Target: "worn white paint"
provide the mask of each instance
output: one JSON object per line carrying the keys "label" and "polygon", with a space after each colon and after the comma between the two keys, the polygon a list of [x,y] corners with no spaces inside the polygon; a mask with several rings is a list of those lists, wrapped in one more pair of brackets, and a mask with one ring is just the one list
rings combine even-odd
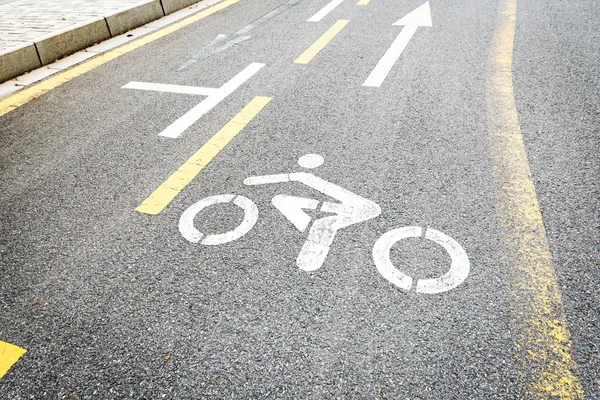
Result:
{"label": "worn white paint", "polygon": [[372,87],[380,87],[387,76],[414,34],[420,26],[431,27],[432,25],[429,3],[428,1],[392,25],[396,26],[405,25],[402,30],[368,77],[363,84],[363,86]]}
{"label": "worn white paint", "polygon": [[[324,194],[340,202],[336,203],[325,201],[321,207],[321,211],[336,214],[315,220],[310,228],[308,237],[303,246],[297,259],[297,265],[302,269],[308,271],[314,271],[322,266],[338,230],[360,222],[366,221],[379,215],[381,211],[380,207],[375,203],[314,175],[310,173],[301,172],[299,173],[281,174],[246,178],[245,185],[255,185],[285,182],[299,182]],[[295,203],[284,207],[284,214],[301,232],[308,224],[305,217],[300,216],[302,206],[307,205],[309,209],[315,204],[306,202],[306,199],[288,196],[283,198],[279,197],[276,201],[279,210],[285,200],[291,200]],[[307,160],[300,158],[299,163]],[[308,159],[316,160],[315,156]]]}
{"label": "worn white paint", "polygon": [[343,2],[345,0],[333,0],[325,6],[319,11],[306,21],[309,22],[318,22],[320,21],[328,14]]}
{"label": "worn white paint", "polygon": [[431,27],[432,23],[430,6],[428,1],[423,4],[399,20],[392,25],[395,26],[416,26]]}
{"label": "worn white paint", "polygon": [[[462,247],[452,238],[434,229],[427,229],[424,237],[440,245],[447,251],[450,256],[452,261],[451,266],[448,272],[440,277],[433,279],[426,279],[418,280],[416,286],[416,292],[420,293],[433,294],[445,292],[454,288],[461,284],[468,276],[470,269],[470,263],[466,253]],[[421,237],[423,228],[411,226],[412,227],[404,227],[392,230],[381,236],[377,241],[373,249],[373,259],[378,270],[382,276],[395,285],[404,290],[408,291],[412,288],[413,278],[403,273],[394,267],[390,259],[390,251],[393,245],[401,240],[412,237]]]}
{"label": "worn white paint", "polygon": [[[258,218],[258,210],[255,204],[246,197],[229,194],[208,197],[203,199],[189,207],[182,215],[179,222],[179,228],[180,232],[185,239],[193,243],[200,243],[206,245],[217,245],[227,243],[236,240],[243,236],[253,228]],[[194,219],[200,211],[209,206],[221,203],[229,203],[231,202],[244,210],[244,217],[239,226],[235,229],[222,234],[214,234],[206,236],[195,228],[194,223]]]}
{"label": "worn white paint", "polygon": [[261,69],[265,65],[260,63],[252,63],[220,88],[214,95],[209,96],[186,114],[185,114],[160,133],[160,136],[175,138],[179,137],[185,130],[213,108]]}
{"label": "worn white paint", "polygon": [[448,253],[452,260],[450,269],[447,273],[435,279],[423,279],[418,281],[416,289],[417,293],[423,293],[432,294],[445,292],[454,288],[461,284],[467,277],[470,271],[470,263],[467,254],[460,244],[450,237],[434,229],[427,229],[425,238],[430,240],[442,246]]}
{"label": "worn white paint", "polygon": [[[310,228],[308,236],[297,258],[297,266],[306,271],[314,271],[322,266],[338,231],[345,227],[377,217],[381,212],[380,207],[375,203],[310,173],[301,172],[295,173],[248,177],[244,180],[244,184],[249,186],[289,182],[299,182],[340,202],[325,201],[321,204],[320,211],[332,214],[315,220]],[[186,210],[180,218],[179,229],[182,235],[190,242],[211,245],[223,244],[240,238],[252,229],[258,219],[258,210],[255,204],[245,197],[229,194],[209,197],[197,202]],[[434,229],[426,229],[424,237],[442,246],[451,257],[451,266],[447,273],[437,278],[417,280],[416,293],[432,294],[445,292],[458,286],[468,277],[470,265],[466,252],[454,239]],[[384,234],[375,243],[372,254],[376,266],[381,275],[393,284],[408,292],[413,286],[413,278],[396,269],[390,259],[390,251],[393,245],[403,239],[421,237],[424,230],[420,227],[410,226],[392,230]],[[233,202],[244,210],[244,219],[236,229],[225,233],[205,236],[194,227],[194,219],[199,212],[210,205]],[[312,218],[303,210],[317,210],[320,202],[315,199],[285,195],[275,195],[271,203],[302,233],[309,227]],[[299,165],[305,168],[315,168],[323,164],[323,157],[316,154],[306,154],[298,160]]]}
{"label": "worn white paint", "polygon": [[289,1],[279,6],[265,15],[232,34],[219,34],[207,45],[200,50],[200,51],[178,68],[179,71],[183,70],[200,61],[240,43],[250,39],[249,33],[256,29],[301,1],[302,0],[289,0]]}
{"label": "worn white paint", "polygon": [[194,95],[209,96],[213,95],[220,89],[201,87],[187,86],[168,84],[151,83],[141,82],[136,82],[134,81],[129,83],[121,88],[128,89],[132,89],[152,91]]}
{"label": "worn white paint", "polygon": [[244,180],[244,184],[249,186],[254,185],[258,185],[275,183],[290,182],[289,174],[274,174],[276,175],[259,176],[249,177]]}
{"label": "worn white paint", "polygon": [[301,167],[305,168],[310,169],[316,168],[320,166],[324,163],[324,159],[321,155],[315,154],[307,154],[299,158],[298,163]]}
{"label": "worn white paint", "polygon": [[177,138],[188,128],[228,96],[260,70],[265,65],[260,63],[252,63],[226,83],[219,88],[211,88],[161,84],[137,82],[131,82],[122,87],[128,89],[136,89],[200,95],[207,96],[204,100],[170,125],[158,135],[171,138]]}
{"label": "worn white paint", "polygon": [[412,237],[420,237],[423,229],[419,227],[404,227],[387,232],[381,236],[376,242],[373,248],[373,256],[376,267],[381,275],[393,284],[404,290],[408,291],[412,288],[413,279],[395,268],[390,259],[390,249],[395,243],[401,240]]}
{"label": "worn white paint", "polygon": [[319,204],[318,200],[304,198],[284,195],[277,195],[272,200],[272,204],[302,233],[308,226],[312,218],[302,210],[306,209],[316,210]]}

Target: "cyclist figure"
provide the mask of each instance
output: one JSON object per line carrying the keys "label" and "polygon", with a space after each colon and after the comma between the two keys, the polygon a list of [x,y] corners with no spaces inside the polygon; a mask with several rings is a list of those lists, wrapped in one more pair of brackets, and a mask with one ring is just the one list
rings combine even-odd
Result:
{"label": "cyclist figure", "polygon": [[[314,271],[322,266],[338,230],[348,226],[374,218],[381,213],[380,207],[375,203],[314,175],[306,172],[297,172],[299,173],[280,174],[250,177],[244,180],[245,185],[256,185],[294,181],[299,182],[339,201],[339,202],[324,201],[319,211],[336,214],[315,220],[310,229],[308,237],[300,252],[297,261],[298,268],[308,271]],[[298,230],[303,231],[309,225],[310,217],[301,209],[306,208],[315,210],[320,202],[316,200],[293,196],[279,195],[273,198],[272,202],[294,225]],[[301,167],[311,169],[322,165],[324,161],[322,156],[315,154],[308,154],[301,157],[298,162]]]}

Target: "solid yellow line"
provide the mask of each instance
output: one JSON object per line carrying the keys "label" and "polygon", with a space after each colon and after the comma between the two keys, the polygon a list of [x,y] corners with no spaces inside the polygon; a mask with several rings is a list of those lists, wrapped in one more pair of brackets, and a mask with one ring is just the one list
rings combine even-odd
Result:
{"label": "solid yellow line", "polygon": [[519,373],[527,385],[525,398],[583,399],[584,395],[572,352],[572,345],[540,208],[527,158],[513,91],[512,62],[516,20],[516,0],[501,0],[489,59],[486,97],[488,112],[488,123],[491,136],[495,175],[500,191],[498,210],[498,220],[502,235],[504,254],[503,263],[506,267],[513,299],[511,326],[517,347],[515,357],[518,362]]}
{"label": "solid yellow line", "polygon": [[369,4],[371,0],[360,0],[355,4],[358,6],[368,5]]}
{"label": "solid yellow line", "polygon": [[38,84],[33,85],[16,93],[0,101],[0,116],[1,116],[37,98],[47,92],[65,83],[110,61],[189,25],[209,16],[240,1],[241,0],[226,0],[221,3],[191,16],[181,21],[115,49],[94,58],[69,70],[58,74]]}
{"label": "solid yellow line", "polygon": [[331,27],[315,42],[301,55],[293,62],[296,64],[306,64],[312,60],[344,27],[351,21],[348,20],[339,20]]}
{"label": "solid yellow line", "polygon": [[0,378],[2,378],[8,371],[18,360],[22,355],[26,353],[26,350],[17,346],[1,341],[0,342]]}
{"label": "solid yellow line", "polygon": [[271,101],[271,98],[257,96],[249,103],[231,120],[193,155],[149,196],[141,205],[136,208],[136,211],[152,215],[156,215],[166,208],[169,204],[234,137]]}

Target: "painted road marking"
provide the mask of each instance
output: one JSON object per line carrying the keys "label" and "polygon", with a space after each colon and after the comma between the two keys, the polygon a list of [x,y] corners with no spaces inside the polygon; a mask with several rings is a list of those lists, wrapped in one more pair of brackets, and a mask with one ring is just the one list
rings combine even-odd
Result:
{"label": "painted road marking", "polygon": [[257,96],[249,103],[231,120],[193,155],[176,171],[147,198],[136,209],[136,211],[152,215],[156,215],[166,208],[170,203],[235,136],[272,100],[268,97],[259,97]]}
{"label": "painted road marking", "polygon": [[[311,226],[306,240],[297,258],[297,264],[300,269],[311,272],[321,268],[340,229],[375,218],[381,213],[380,207],[372,201],[360,196],[310,173],[298,172],[294,173],[247,177],[243,183],[249,186],[293,182],[299,182],[338,201],[332,202],[287,195],[275,195],[271,202],[292,224],[298,231],[303,232],[309,227],[312,218],[303,210],[317,210],[321,204],[320,211],[334,215],[316,219]],[[258,218],[258,209],[254,203],[246,197],[227,194],[204,198],[186,209],[180,218],[178,227],[181,234],[188,242],[209,245],[224,244],[241,238],[253,228]],[[454,289],[466,279],[470,270],[470,263],[466,253],[459,243],[443,233],[433,229],[426,229],[424,237],[442,246],[451,257],[451,265],[447,273],[435,279],[422,279],[417,281],[416,293],[437,294]],[[395,268],[390,259],[390,251],[393,245],[403,239],[422,236],[424,230],[419,227],[402,227],[388,232],[381,236],[375,244],[372,252],[375,265],[382,276],[395,285],[408,292],[413,285],[413,279]],[[222,234],[205,236],[194,227],[194,219],[200,211],[209,206],[232,202],[244,210],[244,219],[236,229]],[[302,168],[312,169],[321,166],[324,161],[322,156],[315,154],[306,154],[297,161]]]}
{"label": "painted road marking", "polygon": [[505,251],[503,263],[509,279],[513,302],[511,321],[516,348],[516,357],[519,362],[519,374],[528,385],[523,396],[531,398],[580,399],[584,397],[576,363],[572,355],[573,351],[555,271],[534,184],[528,162],[513,91],[512,68],[517,5],[515,0],[503,0],[499,3],[497,20],[488,62],[488,75],[486,85],[486,96],[488,111],[488,124],[492,145],[491,151],[494,162],[494,171],[499,191],[498,216]]}
{"label": "painted road marking", "polygon": [[[319,269],[325,261],[338,230],[377,217],[381,212],[380,207],[372,201],[316,176],[311,173],[301,172],[295,173],[248,177],[244,181],[245,185],[259,185],[283,182],[299,182],[330,197],[339,201],[339,203],[334,203],[327,201],[322,204],[320,210],[326,213],[331,213],[336,215],[320,218],[314,221],[309,231],[308,237],[303,246],[297,259],[298,267],[306,271],[313,271]],[[273,200],[274,204],[290,221],[298,230],[303,231],[305,218],[303,208],[316,208],[315,204],[309,199],[294,196],[280,197],[276,196]],[[312,168],[322,165],[318,161],[321,156],[313,155],[300,157],[299,162],[301,166]],[[282,200],[294,200],[288,203],[282,210]]]}
{"label": "painted road marking", "polygon": [[428,1],[392,25],[395,26],[405,26],[402,30],[368,77],[363,84],[363,86],[372,87],[380,87],[412,37],[420,26],[431,27],[432,25],[429,3]]}
{"label": "painted road marking", "polygon": [[227,35],[223,34],[219,35],[203,48],[195,55],[181,66],[177,69],[180,71],[192,65],[197,62],[227,49],[234,45],[242,42],[251,38],[248,34],[255,29],[300,2],[302,0],[290,0],[265,15],[259,19],[244,27],[231,35]]}
{"label": "painted road marking", "polygon": [[0,341],[0,378],[2,378],[8,371],[18,360],[19,358],[27,352],[25,349],[19,347],[6,342]]}
{"label": "painted road marking", "polygon": [[6,114],[51,90],[110,61],[183,28],[230,6],[239,2],[241,0],[226,0],[212,7],[199,12],[181,21],[129,43],[123,46],[98,56],[67,71],[58,74],[40,83],[27,88],[0,101],[0,116]]}
{"label": "painted road marking", "polygon": [[341,4],[344,0],[333,0],[325,6],[319,11],[317,13],[307,20],[307,22],[318,22],[320,21],[328,14],[334,9]]}
{"label": "painted road marking", "polygon": [[265,65],[260,63],[252,63],[242,71],[222,86],[216,89],[210,88],[182,86],[176,85],[169,85],[150,83],[132,82],[122,87],[128,89],[136,89],[160,91],[170,91],[167,89],[172,88],[174,93],[181,93],[185,92],[193,94],[199,94],[209,96],[181,117],[174,122],[158,135],[171,138],[177,138],[188,128],[206,114],[260,70]]}
{"label": "painted road marking", "polygon": [[301,55],[293,62],[296,64],[306,64],[310,62],[335,36],[351,21],[348,20],[339,20],[331,27]]}
{"label": "painted road marking", "polygon": [[364,6],[369,4],[371,0],[360,0],[355,4],[358,6]]}
{"label": "painted road marking", "polygon": [[133,81],[122,87],[126,89],[132,89],[152,91],[165,92],[183,94],[188,94],[205,96],[209,96],[213,95],[217,93],[219,89],[202,87],[187,86],[168,84],[149,83],[141,82],[137,82]]}
{"label": "painted road marking", "polygon": [[316,210],[319,204],[318,200],[286,195],[275,195],[271,202],[275,208],[277,208],[294,226],[299,232],[304,232],[311,222],[311,217],[304,211],[305,209]]}
{"label": "painted road marking", "polygon": [[[460,244],[450,237],[436,230],[430,228],[425,231],[425,238],[434,242],[442,246],[451,257],[451,267],[447,273],[435,279],[421,279],[417,281],[416,290],[417,293],[436,294],[448,291],[460,285],[468,277],[470,270],[470,263],[467,254]],[[373,258],[376,266],[381,275],[398,287],[407,291],[411,289],[414,279],[395,268],[390,259],[390,251],[393,245],[401,240],[412,237],[416,238],[421,237],[423,229],[420,227],[402,227],[388,232],[381,236],[377,241],[373,249]]]}
{"label": "painted road marking", "polygon": [[298,163],[302,168],[311,169],[316,168],[324,164],[324,157],[318,154],[307,154],[299,158]]}
{"label": "painted road marking", "polygon": [[[179,229],[183,237],[194,244],[200,242],[204,245],[218,245],[230,242],[238,239],[250,231],[254,226],[258,218],[258,209],[254,203],[244,196],[228,195],[218,195],[205,198],[188,208],[182,215],[179,222]],[[209,206],[221,203],[230,203],[230,202],[240,207],[244,212],[244,217],[239,226],[235,229],[222,234],[212,234],[205,237],[203,233],[199,232],[194,226],[194,218],[200,211]]]}

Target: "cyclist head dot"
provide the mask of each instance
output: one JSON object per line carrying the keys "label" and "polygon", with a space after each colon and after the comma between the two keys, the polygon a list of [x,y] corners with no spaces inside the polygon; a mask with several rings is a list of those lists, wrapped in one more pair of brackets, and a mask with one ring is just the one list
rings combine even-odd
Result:
{"label": "cyclist head dot", "polygon": [[298,163],[301,167],[310,169],[319,167],[320,166],[324,163],[324,159],[321,155],[315,154],[307,154],[299,158]]}

